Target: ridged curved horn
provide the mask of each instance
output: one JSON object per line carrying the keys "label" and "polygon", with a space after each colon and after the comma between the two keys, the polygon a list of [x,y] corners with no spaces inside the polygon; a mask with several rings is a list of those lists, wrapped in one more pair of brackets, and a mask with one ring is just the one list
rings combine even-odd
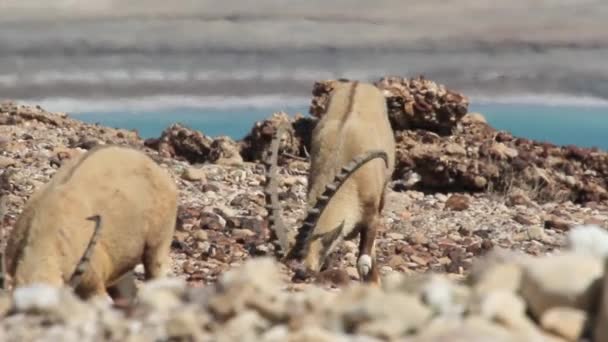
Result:
{"label": "ridged curved horn", "polygon": [[77,265],[74,272],[71,277],[69,281],[69,287],[75,288],[79,285],[83,275],[89,265],[93,250],[99,239],[99,234],[101,230],[102,224],[100,215],[94,215],[85,219],[87,220],[95,222],[94,232],[84,253]]}
{"label": "ridged curved horn", "polygon": [[[308,210],[307,216],[298,230],[293,248],[291,249],[286,258],[288,259],[295,258],[301,258],[303,250],[310,239],[311,234],[325,208],[331,199],[348,178],[358,169],[370,161],[379,158],[383,159],[388,168],[388,155],[385,151],[379,150],[371,150],[360,155],[354,158],[345,166],[338,173],[331,182],[327,184],[324,191],[317,199],[315,206]],[[334,240],[341,234],[344,224],[342,224],[334,230],[325,234],[332,236]]]}
{"label": "ridged curved horn", "polygon": [[264,191],[266,204],[265,206],[268,212],[269,227],[276,237],[284,254],[288,252],[290,244],[288,230],[286,225],[282,219],[282,209],[279,202],[278,195],[277,175],[278,171],[278,155],[280,140],[285,128],[285,124],[281,124],[277,127],[271,143],[268,159],[267,157],[265,161],[266,174],[265,181],[266,182]]}

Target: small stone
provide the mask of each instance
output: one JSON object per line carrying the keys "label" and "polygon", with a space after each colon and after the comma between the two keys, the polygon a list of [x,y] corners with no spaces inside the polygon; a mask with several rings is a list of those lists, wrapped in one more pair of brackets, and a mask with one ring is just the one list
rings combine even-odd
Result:
{"label": "small stone", "polygon": [[417,245],[421,245],[428,244],[429,242],[428,238],[422,233],[420,232],[415,232],[408,236],[408,241],[410,244]]}
{"label": "small stone", "polygon": [[232,232],[232,236],[236,239],[246,239],[256,235],[256,233],[248,229],[233,229]]}
{"label": "small stone", "polygon": [[412,215],[413,214],[409,211],[405,210],[400,213],[399,216],[402,221],[406,221],[411,219]]}
{"label": "small stone", "polygon": [[405,237],[405,235],[400,233],[392,232],[390,232],[386,234],[386,237],[392,240],[403,240]]}
{"label": "small stone", "polygon": [[583,224],[586,225],[592,225],[601,226],[605,224],[603,223],[607,221],[605,218],[601,217],[590,217],[592,218],[585,219],[585,220]]}
{"label": "small stone", "polygon": [[470,202],[469,197],[463,195],[455,194],[451,196],[450,196],[445,203],[445,209],[447,209],[455,211],[461,211],[466,210],[470,207]]}
{"label": "small stone", "polygon": [[184,170],[182,174],[182,178],[189,181],[195,181],[206,182],[206,172],[199,168],[189,167],[185,169]]}
{"label": "small stone", "polygon": [[406,261],[401,255],[392,255],[389,260],[387,264],[392,268],[396,270],[397,270],[401,267],[406,265],[407,262]]}
{"label": "small stone", "polygon": [[208,240],[208,235],[207,231],[201,229],[197,229],[193,234],[194,238],[199,241],[203,242]]}
{"label": "small stone", "polygon": [[587,313],[581,310],[567,307],[555,307],[546,311],[542,316],[540,322],[543,329],[554,334],[564,338],[569,341],[578,341],[581,336],[587,320]]}
{"label": "small stone", "polygon": [[521,205],[527,205],[533,202],[531,200],[529,197],[523,190],[515,188],[508,194],[507,203],[508,204],[512,206]]}
{"label": "small stone", "polygon": [[533,240],[542,241],[545,239],[546,235],[543,228],[539,226],[532,226],[528,228],[528,235],[529,239]]}
{"label": "small stone", "polygon": [[513,220],[523,225],[527,225],[529,226],[534,224],[537,223],[534,217],[521,213],[517,213],[513,218]]}
{"label": "small stone", "polygon": [[518,156],[518,151],[515,149],[509,147],[502,143],[498,143],[494,142],[490,148],[491,153],[495,156],[501,159],[505,159],[509,158],[510,159],[514,158]]}
{"label": "small stone", "polygon": [[476,188],[481,189],[485,188],[488,183],[487,179],[485,177],[481,176],[475,176],[473,180],[474,185]]}
{"label": "small stone", "polygon": [[428,260],[424,258],[417,255],[413,255],[409,257],[411,258],[410,259],[417,264],[424,266],[428,265]]}
{"label": "small stone", "polygon": [[562,219],[555,217],[553,217],[547,220],[546,220],[544,224],[545,228],[549,228],[557,230],[565,231],[570,230],[572,224]]}
{"label": "small stone", "polygon": [[342,245],[342,249],[343,247],[347,253],[354,253],[358,251],[358,247],[356,243],[352,241],[348,240],[344,241],[343,241]]}
{"label": "small stone", "polygon": [[359,277],[359,275],[356,267],[348,266],[350,267],[346,267],[346,272],[350,278],[354,279],[358,279]]}
{"label": "small stone", "polygon": [[466,156],[466,149],[462,146],[460,144],[454,143],[450,143],[445,146],[445,150],[447,154],[458,156]]}
{"label": "small stone", "polygon": [[435,196],[436,199],[440,202],[445,202],[449,199],[448,198],[445,194],[439,193],[438,192]]}
{"label": "small stone", "polygon": [[489,267],[479,274],[475,280],[473,286],[474,290],[479,294],[486,294],[494,291],[501,290],[510,291],[514,293],[518,291],[521,282],[522,270],[520,266],[514,263],[504,262],[506,263],[497,263]]}
{"label": "small stone", "polygon": [[17,165],[16,161],[13,159],[8,157],[0,156],[0,169],[3,169],[8,167]]}
{"label": "small stone", "polygon": [[385,265],[380,268],[380,274],[386,274],[391,273],[393,272],[393,268],[391,266]]}

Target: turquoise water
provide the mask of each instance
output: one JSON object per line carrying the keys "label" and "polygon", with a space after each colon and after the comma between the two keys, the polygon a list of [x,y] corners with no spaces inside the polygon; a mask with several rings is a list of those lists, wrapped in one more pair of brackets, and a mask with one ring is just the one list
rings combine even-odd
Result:
{"label": "turquoise water", "polygon": [[[551,142],[560,145],[571,144],[588,147],[599,147],[608,151],[608,106],[576,106],[525,104],[484,103],[470,105],[470,111],[483,113],[490,124],[496,128],[509,131],[516,136]],[[107,126],[137,130],[142,137],[146,138],[159,136],[163,129],[172,123],[179,122],[198,130],[209,136],[227,135],[235,139],[243,138],[250,130],[254,122],[269,117],[277,108],[260,109],[233,108],[229,109],[180,109],[138,112],[89,112],[71,114],[75,118],[92,123],[96,122]],[[290,114],[308,112],[308,107],[293,107],[281,109]]]}
{"label": "turquoise water", "polygon": [[[162,131],[171,124],[178,122],[200,131],[209,136],[214,137],[224,135],[237,139],[244,137],[251,129],[254,123],[271,116],[277,110],[269,109],[194,109],[189,108],[168,110],[139,112],[135,111],[126,113],[118,112],[96,112],[74,113],[70,116],[88,123],[99,123],[105,126],[137,130],[140,135],[144,138],[159,137]],[[282,109],[291,115],[297,112],[306,113],[305,109],[295,107]]]}
{"label": "turquoise water", "polygon": [[515,136],[550,142],[560,145],[566,145],[570,144],[587,147],[598,147],[608,151],[608,106],[575,106],[527,104],[483,104],[481,105],[471,105],[469,110],[482,113],[493,127],[511,132]]}

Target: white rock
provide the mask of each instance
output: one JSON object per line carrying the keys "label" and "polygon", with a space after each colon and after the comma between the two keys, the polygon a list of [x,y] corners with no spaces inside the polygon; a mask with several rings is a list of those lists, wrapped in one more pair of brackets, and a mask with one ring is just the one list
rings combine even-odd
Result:
{"label": "white rock", "polygon": [[608,257],[608,231],[605,230],[596,225],[579,225],[572,228],[567,235],[567,247],[573,252],[595,256],[600,258],[604,258]]}
{"label": "white rock", "polygon": [[60,288],[55,287],[44,284],[35,284],[25,287],[17,287],[13,293],[13,301],[15,309],[19,312],[42,312],[54,309],[60,305]]}
{"label": "white rock", "polygon": [[534,316],[539,319],[545,311],[553,307],[562,306],[577,308],[587,311],[591,308],[592,302],[596,300],[594,292],[597,288],[593,284],[602,277],[603,271],[602,260],[588,255],[569,252],[537,258],[531,258],[527,263],[523,265],[524,269],[520,290],[521,295],[525,300]]}
{"label": "white rock", "polygon": [[543,329],[564,338],[569,341],[578,341],[581,336],[587,320],[587,313],[581,310],[565,307],[554,307],[554,308],[547,310],[543,315],[540,322]]}

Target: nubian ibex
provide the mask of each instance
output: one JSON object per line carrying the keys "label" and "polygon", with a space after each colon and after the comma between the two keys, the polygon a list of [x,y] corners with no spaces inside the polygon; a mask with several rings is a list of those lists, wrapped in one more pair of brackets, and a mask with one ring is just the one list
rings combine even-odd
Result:
{"label": "nubian ibex", "polygon": [[[49,182],[35,192],[28,200],[9,236],[3,260],[6,272],[11,277],[13,288],[35,283],[43,283],[55,286],[71,285],[80,297],[87,298],[96,295],[105,295],[132,273],[133,268],[140,262],[144,264],[146,280],[168,275],[170,264],[169,254],[176,221],[178,193],[177,188],[171,176],[146,155],[132,148],[110,145],[101,145],[66,162],[53,176]],[[85,218],[95,222],[89,227]]]}
{"label": "nubian ibex", "polygon": [[357,270],[362,281],[379,283],[379,275],[375,257],[375,239],[378,231],[382,225],[381,214],[384,204],[385,192],[394,170],[395,140],[388,116],[385,97],[373,84],[340,80],[331,93],[326,112],[318,122],[312,133],[310,170],[308,178],[307,201],[307,215],[296,235],[283,223],[277,192],[277,160],[280,140],[284,126],[279,126],[271,143],[270,156],[266,162],[267,178],[265,192],[270,225],[278,239],[287,259],[304,257],[304,265],[309,272],[317,273],[321,270],[326,258],[342,238],[350,239],[359,234],[360,238]]}

